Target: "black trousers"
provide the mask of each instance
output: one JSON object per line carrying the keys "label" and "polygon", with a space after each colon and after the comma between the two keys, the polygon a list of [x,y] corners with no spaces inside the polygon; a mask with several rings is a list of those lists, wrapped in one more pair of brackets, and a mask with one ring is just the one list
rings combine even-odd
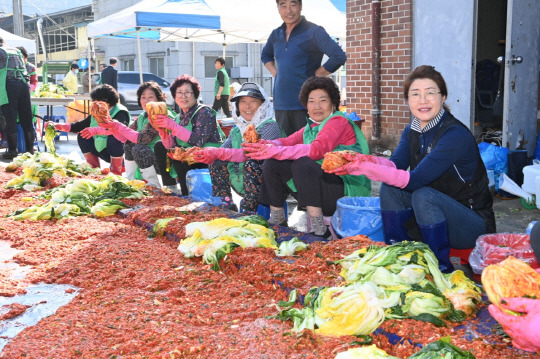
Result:
{"label": "black trousers", "polygon": [[289,136],[295,132],[305,127],[307,123],[308,114],[306,110],[275,110],[275,118],[278,123],[286,135]]}
{"label": "black trousers", "polygon": [[83,138],[79,133],[77,136],[77,141],[82,153],[91,153],[109,163],[111,157],[122,157],[124,154],[124,147],[123,143],[116,139],[113,135],[109,135],[107,139],[107,146],[101,152],[97,152],[94,141],[94,137],[87,139]]}
{"label": "black trousers", "polygon": [[214,102],[212,107],[214,111],[219,111],[220,108],[222,108],[224,113],[227,118],[231,117],[231,113],[229,107],[228,98],[229,100],[229,95],[221,95],[219,100],[216,98],[214,98]]}
{"label": "black trousers", "polygon": [[5,128],[6,134],[17,135],[17,114],[19,117],[19,121],[25,133],[28,132],[34,132],[32,120],[33,117],[31,105],[30,92],[28,85],[22,81],[6,80],[6,90],[9,103],[2,106],[2,110],[6,121],[6,126]]}
{"label": "black trousers", "polygon": [[[324,172],[319,164],[308,157],[303,157],[296,160],[286,160],[282,161],[273,159],[266,159],[263,166],[263,177],[259,202],[268,205],[275,207],[282,207],[287,195],[292,194],[297,200],[299,209],[309,206],[317,207],[321,208],[324,216],[331,216],[335,212],[337,200],[344,196],[344,184],[342,179],[337,175]],[[286,183],[292,178],[298,192],[293,192]]]}
{"label": "black trousers", "polygon": [[[156,159],[159,173],[162,177],[162,182],[164,186],[170,186],[179,183],[181,188],[182,194],[186,196],[189,195],[186,180],[186,175],[189,170],[196,169],[208,168],[208,165],[200,163],[196,163],[191,166],[184,162],[171,159],[167,156],[168,150],[163,145],[161,141],[157,141],[154,147],[154,152]],[[167,169],[167,161],[169,161],[171,166],[173,166],[178,176],[175,180],[166,169]]]}

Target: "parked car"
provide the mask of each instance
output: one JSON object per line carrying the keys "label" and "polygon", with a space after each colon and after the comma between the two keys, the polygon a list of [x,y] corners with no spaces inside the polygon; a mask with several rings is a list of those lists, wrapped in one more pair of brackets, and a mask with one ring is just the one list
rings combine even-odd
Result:
{"label": "parked car", "polygon": [[[120,102],[130,110],[139,110],[142,108],[137,105],[137,90],[140,85],[140,74],[136,71],[118,71],[118,90],[120,97]],[[174,109],[175,103],[170,93],[170,83],[159,76],[147,72],[143,72],[143,82],[153,81],[159,84],[166,96],[166,101],[169,107]],[[100,73],[97,73],[92,75],[96,82],[99,81]]]}

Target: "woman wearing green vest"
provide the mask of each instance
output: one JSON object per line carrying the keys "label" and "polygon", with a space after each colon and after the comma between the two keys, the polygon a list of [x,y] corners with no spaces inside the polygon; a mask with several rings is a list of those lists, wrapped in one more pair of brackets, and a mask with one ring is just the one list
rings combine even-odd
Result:
{"label": "woman wearing green vest", "polygon": [[331,234],[324,222],[324,216],[330,216],[335,212],[337,200],[344,196],[369,196],[371,192],[371,182],[364,176],[340,176],[324,172],[321,168],[322,159],[327,152],[333,151],[350,150],[364,154],[368,153],[367,143],[360,129],[342,113],[336,110],[340,102],[340,92],[333,80],[327,77],[311,77],[306,80],[301,89],[299,97],[301,104],[307,108],[309,117],[307,125],[302,129],[283,139],[243,145],[248,157],[258,160],[266,159],[263,168],[263,180],[259,202],[270,206],[270,216],[269,223],[286,225],[283,204],[288,194],[292,194],[298,201],[298,208],[306,208],[310,219],[314,235],[329,238]]}
{"label": "woman wearing green vest", "polygon": [[199,83],[193,76],[183,75],[175,79],[170,88],[171,93],[180,109],[179,113],[175,120],[163,115],[158,115],[153,125],[157,129],[170,131],[162,131],[161,138],[154,146],[154,150],[164,186],[177,193],[177,180],[180,184],[182,196],[188,194],[186,179],[187,172],[192,169],[207,168],[207,165],[198,163],[190,165],[186,163],[169,158],[168,154],[173,154],[175,147],[187,148],[192,147],[220,147],[225,137],[216,120],[215,112],[210,108],[197,102],[201,88]]}
{"label": "woman wearing green vest", "polygon": [[243,135],[249,125],[253,124],[262,139],[273,140],[282,137],[282,132],[278,123],[273,119],[274,113],[272,104],[267,97],[263,88],[254,83],[244,83],[241,88],[231,100],[232,108],[232,115],[236,125],[231,131],[228,138],[220,148],[208,148],[194,153],[194,158],[200,162],[209,164],[209,171],[211,176],[214,196],[220,197],[225,208],[237,210],[236,206],[232,200],[231,186],[237,193],[243,197],[240,210],[245,213],[256,213],[258,204],[258,200],[262,179],[262,169],[263,161],[248,159],[240,146],[244,142]]}
{"label": "woman wearing green vest", "polygon": [[[115,121],[109,124],[105,123],[100,123],[101,127],[108,128],[115,137],[120,141],[124,143],[124,155],[125,177],[129,179],[142,179],[146,180],[149,186],[161,188],[157,175],[156,167],[156,158],[154,152],[155,143],[160,140],[160,132],[163,133],[163,129],[159,131],[152,127],[149,121],[145,105],[149,102],[166,102],[166,97],[159,85],[153,81],[149,81],[140,85],[137,91],[137,98],[138,104],[144,110],[132,124],[128,127],[121,123]],[[173,118],[177,115],[168,109],[168,117]]]}
{"label": "woman wearing green vest", "polygon": [[[59,131],[78,133],[77,140],[80,148],[88,164],[95,168],[100,168],[99,157],[110,164],[111,172],[117,175],[122,175],[124,148],[123,143],[114,137],[110,131],[104,128],[100,127],[94,117],[90,115],[84,120],[70,124],[71,123],[55,123],[49,122]],[[95,88],[90,94],[92,101],[102,101],[108,104],[110,117],[115,120],[127,126],[130,120],[130,115],[128,111],[123,105],[119,104],[119,94],[111,85],[102,85]]]}

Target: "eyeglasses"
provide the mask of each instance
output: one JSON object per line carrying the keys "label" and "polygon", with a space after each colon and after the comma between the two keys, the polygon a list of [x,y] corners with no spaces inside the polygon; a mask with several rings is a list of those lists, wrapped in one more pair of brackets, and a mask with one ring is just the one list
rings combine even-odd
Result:
{"label": "eyeglasses", "polygon": [[[432,90],[425,93],[424,92],[425,99],[428,101],[432,101],[436,99],[441,92],[437,92]],[[410,92],[408,98],[409,100],[414,103],[419,102],[423,94],[419,92]]]}
{"label": "eyeglasses", "polygon": [[177,98],[185,97],[186,98],[190,98],[192,97],[194,92],[177,92],[176,95]]}

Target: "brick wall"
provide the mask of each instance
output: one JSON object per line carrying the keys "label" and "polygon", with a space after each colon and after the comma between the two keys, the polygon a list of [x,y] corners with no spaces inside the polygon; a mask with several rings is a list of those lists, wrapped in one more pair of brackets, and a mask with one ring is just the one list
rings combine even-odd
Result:
{"label": "brick wall", "polygon": [[347,0],[347,42],[346,49],[348,58],[347,65],[347,111],[354,111],[365,120],[362,126],[362,131],[370,143],[372,149],[376,147],[394,149],[398,142],[403,128],[409,123],[410,115],[402,94],[402,83],[407,74],[411,71],[412,55],[412,0],[381,0],[381,9],[380,63],[381,85],[380,93],[381,127],[381,141],[372,140],[372,93],[371,89],[372,81],[372,50],[371,19],[372,0]]}

